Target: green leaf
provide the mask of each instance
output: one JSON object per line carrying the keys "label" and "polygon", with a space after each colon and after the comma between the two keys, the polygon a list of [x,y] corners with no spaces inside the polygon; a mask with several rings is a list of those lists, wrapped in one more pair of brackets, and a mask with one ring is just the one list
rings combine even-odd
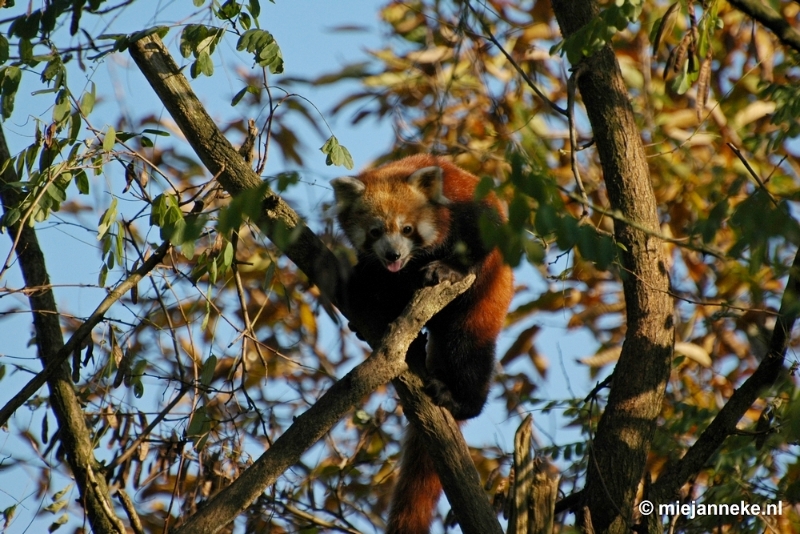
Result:
{"label": "green leaf", "polygon": [[68,117],[71,111],[71,108],[68,96],[69,96],[67,89],[61,89],[56,97],[55,104],[53,111],[53,122],[60,123]]}
{"label": "green leaf", "polygon": [[212,260],[209,265],[209,279],[212,284],[216,284],[218,274],[218,270],[216,261]]}
{"label": "green leaf", "polygon": [[78,189],[79,193],[85,195],[89,193],[90,189],[89,181],[87,176],[84,170],[80,168],[77,172],[75,176],[75,184]]}
{"label": "green leaf", "polygon": [[545,256],[544,248],[537,241],[530,239],[524,239],[523,245],[528,262],[535,265],[539,265],[543,263]]}
{"label": "green leaf", "polygon": [[556,240],[559,248],[564,251],[569,250],[574,245],[578,238],[578,231],[579,229],[577,220],[571,216],[567,215],[557,219]]}
{"label": "green leaf", "polygon": [[248,87],[245,87],[238,92],[234,96],[231,103],[231,106],[235,106],[238,104],[248,91]]}
{"label": "green leaf", "polygon": [[66,200],[66,193],[55,185],[51,183],[46,189],[46,193],[54,200],[59,204]]}
{"label": "green leaf", "polygon": [[339,144],[338,139],[332,135],[320,149],[326,156],[326,165],[344,166],[346,169],[351,170],[354,165],[352,157],[347,149],[343,146]]}
{"label": "green leaf", "polygon": [[103,141],[103,150],[106,152],[112,152],[113,148],[116,141],[116,132],[113,126],[109,126],[106,134]]}
{"label": "green leaf", "polygon": [[537,210],[534,220],[534,225],[539,236],[547,236],[556,230],[558,223],[558,216],[554,208],[549,204],[541,204]]}
{"label": "green leaf", "polygon": [[16,223],[20,218],[21,215],[19,210],[15,208],[7,210],[2,219],[2,227],[10,227]]}
{"label": "green leaf", "polygon": [[26,149],[24,159],[25,163],[25,167],[29,175],[30,175],[40,147],[37,145],[32,145]]}
{"label": "green leaf", "polygon": [[300,179],[299,173],[295,171],[288,171],[277,174],[277,182],[275,186],[278,192],[282,192],[286,191],[289,187],[298,183]]}
{"label": "green leaf", "polygon": [[248,7],[249,11],[253,18],[258,19],[261,10],[259,0],[248,0]]}
{"label": "green leaf", "polygon": [[219,9],[218,14],[219,17],[224,20],[233,20],[240,14],[241,8],[238,3],[231,0],[227,0]]}
{"label": "green leaf", "polygon": [[525,226],[529,219],[531,210],[527,200],[522,194],[516,194],[509,205],[509,225],[515,230],[519,231]]}
{"label": "green leaf", "polygon": [[108,231],[112,224],[116,220],[117,214],[117,201],[116,197],[112,197],[111,205],[109,207],[102,215],[99,223],[97,241],[101,240]]}
{"label": "green leaf", "polygon": [[210,317],[211,308],[210,303],[210,299],[205,299],[206,304],[205,307],[205,312],[203,316],[203,319],[201,323],[201,330],[205,331],[207,329]]}
{"label": "green leaf", "polygon": [[54,494],[53,499],[54,501],[58,501],[62,499],[71,489],[72,488],[72,484],[68,484],[64,489]]}
{"label": "green leaf", "polygon": [[142,133],[152,134],[153,135],[165,137],[170,137],[171,135],[170,133],[162,130],[150,129],[143,129]]}
{"label": "green leaf", "polygon": [[108,267],[104,264],[101,268],[100,273],[98,277],[98,285],[103,288],[106,284],[106,280],[108,272]]}
{"label": "green leaf", "polygon": [[70,115],[70,123],[69,128],[68,143],[73,145],[75,144],[80,133],[82,123],[82,119],[79,112],[76,111]]}
{"label": "green leaf", "polygon": [[55,521],[48,527],[48,532],[51,533],[59,529],[62,525],[66,524],[69,520],[69,514],[63,514]]}
{"label": "green leaf", "polygon": [[283,64],[282,53],[273,36],[269,32],[259,29],[251,29],[244,32],[237,43],[237,51],[245,50],[254,54],[255,63],[262,67],[268,67],[271,73],[276,74],[283,72]]}
{"label": "green leaf", "polygon": [[238,18],[239,22],[244,29],[247,30],[251,28],[252,24],[252,22],[250,16],[245,12],[241,12]]}
{"label": "green leaf", "polygon": [[198,406],[193,414],[190,422],[186,430],[187,437],[195,438],[208,431],[209,427],[209,419],[204,406]]}
{"label": "green leaf", "polygon": [[234,250],[233,246],[231,242],[227,242],[222,256],[223,260],[223,265],[227,268],[231,266],[233,262],[234,256]]}
{"label": "green leaf", "polygon": [[42,71],[40,78],[42,82],[48,85],[52,81],[56,80],[54,85],[57,87],[61,86],[61,78],[66,72],[60,56],[56,55],[45,65],[45,67]]}
{"label": "green leaf", "polygon": [[9,60],[10,54],[10,49],[8,40],[4,36],[0,35],[0,64],[4,63]]}
{"label": "green leaf", "polygon": [[15,35],[21,39],[27,40],[35,38],[37,35],[41,18],[41,10],[36,10],[28,15],[23,15],[16,18],[9,27],[8,35]]}
{"label": "green leaf", "polygon": [[210,385],[213,378],[216,367],[217,361],[217,357],[212,354],[207,359],[203,364],[202,369],[200,375],[200,382],[203,386],[207,387]]}
{"label": "green leaf", "polygon": [[196,63],[195,61],[196,69],[192,72],[194,72],[198,75],[203,74],[209,77],[213,75],[214,69],[213,62],[208,52],[203,50],[198,56]]}
{"label": "green leaf", "polygon": [[21,79],[21,70],[15,66],[10,66],[2,69],[2,85],[0,88],[0,95],[2,111],[2,116],[5,120],[10,117],[13,111],[15,98]]}
{"label": "green leaf", "polygon": [[94,82],[90,82],[91,90],[83,93],[80,102],[80,111],[83,116],[88,116],[92,111],[94,107],[96,98],[96,93],[95,95],[96,87]]}

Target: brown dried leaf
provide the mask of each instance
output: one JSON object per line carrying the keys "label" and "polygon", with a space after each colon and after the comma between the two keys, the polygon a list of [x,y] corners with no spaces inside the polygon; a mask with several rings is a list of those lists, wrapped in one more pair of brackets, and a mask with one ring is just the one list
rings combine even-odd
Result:
{"label": "brown dried leaf", "polygon": [[672,70],[676,73],[680,71],[689,51],[689,47],[693,40],[693,35],[691,32],[687,32],[684,36],[675,50],[674,61],[672,65]]}
{"label": "brown dried leaf", "polygon": [[695,104],[698,121],[702,121],[702,114],[708,98],[710,87],[710,83],[712,51],[710,46],[709,49],[701,66],[698,78],[696,105]]}
{"label": "brown dried leaf", "polygon": [[522,331],[516,339],[505,353],[500,360],[501,364],[506,365],[518,357],[529,352],[533,346],[533,340],[540,328],[537,324]]}

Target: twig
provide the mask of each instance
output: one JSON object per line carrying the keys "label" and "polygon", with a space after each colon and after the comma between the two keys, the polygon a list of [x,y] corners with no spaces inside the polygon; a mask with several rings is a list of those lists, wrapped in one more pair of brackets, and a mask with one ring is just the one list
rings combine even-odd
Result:
{"label": "twig", "polygon": [[116,495],[128,517],[135,534],[144,534],[144,530],[137,512],[130,498],[124,490],[120,488],[117,491]]}
{"label": "twig", "polygon": [[486,33],[485,37],[496,46],[536,95],[540,98],[552,109],[561,115],[568,116],[568,112],[549,99],[538,87],[528,75],[505,49],[495,37],[487,25],[469,1],[465,3],[469,9],[475,16],[484,32]]}
{"label": "twig", "polygon": [[658,502],[667,502],[689,478],[703,467],[710,456],[722,445],[726,438],[737,431],[736,424],[758,398],[762,390],[775,382],[784,366],[784,360],[793,327],[800,312],[797,303],[800,292],[800,249],[796,254],[791,268],[767,354],[753,373],[741,386],[737,388],[713,420],[681,459],[660,475],[653,488],[653,501]]}
{"label": "twig", "polygon": [[779,13],[759,0],[729,0],[732,6],[756,20],[769,29],[786,45],[792,48],[797,52],[800,52],[800,32],[793,28],[787,20]]}
{"label": "twig", "polygon": [[177,395],[170,402],[140,434],[129,446],[126,451],[112,460],[105,468],[106,472],[110,473],[112,469],[126,461],[135,453],[136,453],[143,442],[152,431],[171,411],[180,401],[189,389],[188,384],[182,383]]}
{"label": "twig", "polygon": [[6,424],[12,414],[43,386],[56,369],[60,367],[73,353],[86,336],[90,335],[92,330],[104,317],[106,311],[161,262],[172,245],[166,240],[144,264],[114,289],[110,291],[108,295],[98,306],[92,314],[74,333],[66,344],[54,355],[45,368],[32,379],[10,400],[0,410],[0,427]]}
{"label": "twig", "polygon": [[726,143],[740,160],[761,189],[764,191],[775,207],[778,207],[778,203],[766,187],[765,183],[754,170],[739,149],[731,141]]}
{"label": "twig", "polygon": [[574,117],[575,94],[577,86],[577,80],[585,69],[587,64],[580,62],[574,69],[568,80],[568,115],[571,169],[579,192],[582,200],[581,204],[583,209],[581,219],[587,218],[589,214],[588,209],[589,201],[583,184],[581,178],[577,162],[577,150],[576,129]]}
{"label": "twig", "polygon": [[317,526],[322,527],[327,530],[334,530],[347,533],[348,534],[360,534],[360,531],[352,528],[340,526],[333,522],[327,521],[315,516],[312,514],[299,509],[287,503],[281,503],[285,510],[300,518],[305,520]]}

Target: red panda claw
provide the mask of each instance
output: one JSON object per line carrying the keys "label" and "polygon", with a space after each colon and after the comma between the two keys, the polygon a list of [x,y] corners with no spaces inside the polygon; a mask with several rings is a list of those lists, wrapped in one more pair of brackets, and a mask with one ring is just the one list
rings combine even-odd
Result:
{"label": "red panda claw", "polygon": [[463,279],[466,275],[439,261],[433,261],[425,266],[423,269],[424,275],[424,284],[427,286],[432,286],[445,281],[453,283],[457,282]]}

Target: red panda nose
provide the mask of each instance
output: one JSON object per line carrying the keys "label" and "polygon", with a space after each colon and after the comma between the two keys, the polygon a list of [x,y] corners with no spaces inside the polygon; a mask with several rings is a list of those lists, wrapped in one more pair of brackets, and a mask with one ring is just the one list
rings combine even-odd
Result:
{"label": "red panda nose", "polygon": [[401,255],[401,254],[397,252],[391,251],[392,252],[387,252],[385,255],[386,260],[390,262],[394,262],[400,259]]}

